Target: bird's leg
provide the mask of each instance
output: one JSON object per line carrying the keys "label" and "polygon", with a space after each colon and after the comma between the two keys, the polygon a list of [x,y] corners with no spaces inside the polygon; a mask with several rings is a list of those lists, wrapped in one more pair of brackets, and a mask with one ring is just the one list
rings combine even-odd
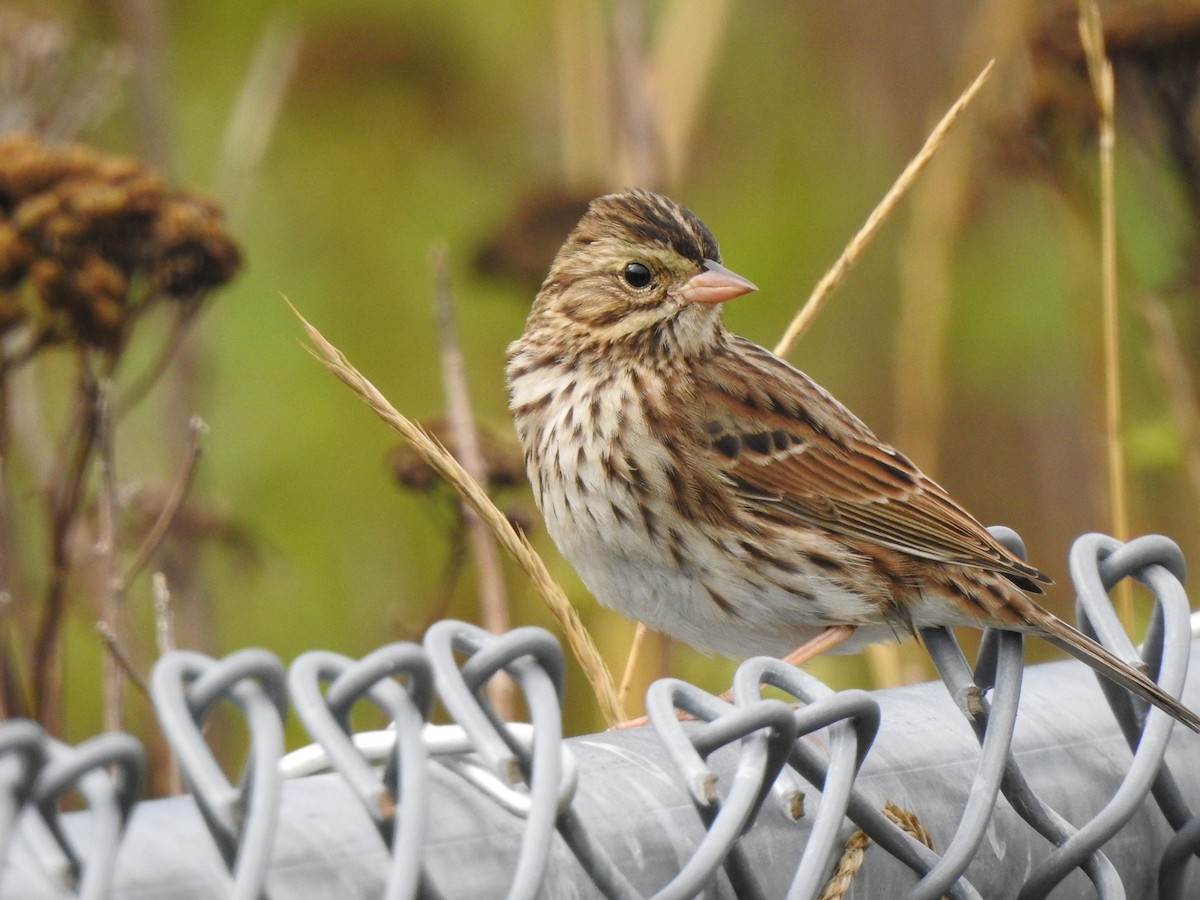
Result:
{"label": "bird's leg", "polygon": [[783,661],[797,667],[802,666],[821,654],[826,652],[847,640],[856,631],[855,626],[845,624],[829,625],[814,637],[784,657]]}
{"label": "bird's leg", "polygon": [[[816,657],[849,639],[856,630],[855,626],[845,624],[829,625],[814,637],[784,657],[782,661],[794,666],[802,666]],[[621,730],[642,726],[648,723],[646,715],[617,723],[610,727],[614,730]],[[728,690],[720,696],[727,701],[732,700],[732,691]],[[680,719],[692,718],[686,714],[680,713]]]}

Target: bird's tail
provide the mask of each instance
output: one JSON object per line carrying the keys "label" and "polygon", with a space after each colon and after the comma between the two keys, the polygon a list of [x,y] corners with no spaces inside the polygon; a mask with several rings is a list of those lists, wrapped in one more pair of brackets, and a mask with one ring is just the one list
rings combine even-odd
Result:
{"label": "bird's tail", "polygon": [[1121,659],[1075,628],[1039,607],[1034,615],[1030,616],[1037,632],[1045,639],[1069,653],[1111,681],[1167,713],[1194,731],[1200,732],[1200,716],[1164,690],[1143,672]]}

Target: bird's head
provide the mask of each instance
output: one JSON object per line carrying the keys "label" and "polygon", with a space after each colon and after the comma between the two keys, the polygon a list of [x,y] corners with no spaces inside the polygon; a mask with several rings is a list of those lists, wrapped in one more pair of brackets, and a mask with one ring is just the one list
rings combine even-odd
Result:
{"label": "bird's head", "polygon": [[635,189],[596,198],[560,250],[534,304],[533,315],[605,345],[641,339],[676,350],[701,346],[720,330],[719,304],[756,289],[752,283],[721,265],[717,243],[705,225],[688,210],[665,197],[648,191]]}

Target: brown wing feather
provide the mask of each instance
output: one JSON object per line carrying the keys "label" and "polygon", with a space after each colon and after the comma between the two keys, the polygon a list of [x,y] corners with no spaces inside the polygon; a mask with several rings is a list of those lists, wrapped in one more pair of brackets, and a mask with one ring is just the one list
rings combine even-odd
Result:
{"label": "brown wing feather", "polygon": [[701,409],[714,460],[738,486],[744,503],[769,507],[773,516],[786,515],[801,523],[934,561],[977,567],[1002,573],[1027,590],[1041,591],[1034,582],[1052,583],[1048,576],[1014,556],[939,486],[896,450],[879,441],[869,428],[815,382],[774,355],[741,338],[731,337],[728,353],[740,356],[740,365],[722,366],[720,356],[704,369],[709,375],[700,389]]}

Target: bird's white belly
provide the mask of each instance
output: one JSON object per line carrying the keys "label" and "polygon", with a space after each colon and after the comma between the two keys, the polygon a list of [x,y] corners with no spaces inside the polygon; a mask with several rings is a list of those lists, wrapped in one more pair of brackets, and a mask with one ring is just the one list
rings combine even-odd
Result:
{"label": "bird's white belly", "polygon": [[[602,457],[616,445],[599,436],[585,443],[583,452],[546,439],[532,477],[549,534],[596,598],[606,606],[703,651],[732,656],[785,655],[832,623],[857,622],[860,626],[853,639],[838,649],[851,650],[865,643],[893,637],[893,629],[882,620],[878,606],[829,579],[794,553],[795,573],[765,572],[732,537],[671,516],[671,501],[666,487],[657,485],[653,466],[642,466],[652,485],[648,494],[635,492],[631,484],[615,478]],[[622,441],[642,439],[639,457],[653,459],[653,443],[648,435],[640,435],[625,421]],[[652,509],[649,520],[641,509],[644,503]],[[554,473],[554,487],[545,481]]]}

